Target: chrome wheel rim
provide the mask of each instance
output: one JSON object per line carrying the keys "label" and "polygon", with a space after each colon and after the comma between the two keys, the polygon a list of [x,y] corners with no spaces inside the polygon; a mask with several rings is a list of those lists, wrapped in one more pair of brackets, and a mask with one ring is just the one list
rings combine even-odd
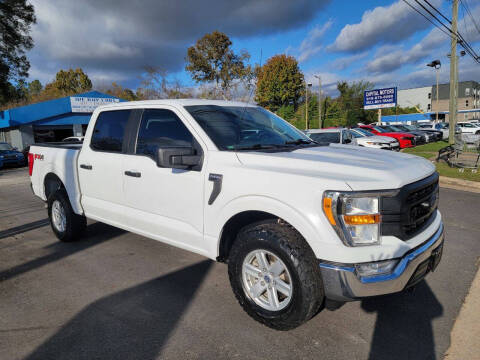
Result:
{"label": "chrome wheel rim", "polygon": [[64,232],[66,228],[66,217],[64,209],[60,202],[61,201],[55,200],[52,205],[52,213],[51,211],[52,222],[57,231],[62,232]]}
{"label": "chrome wheel rim", "polygon": [[247,296],[262,308],[271,311],[279,311],[285,308],[291,302],[293,291],[292,279],[286,266],[280,258],[271,252],[261,249],[250,252],[245,258],[242,265],[242,279],[244,290]]}

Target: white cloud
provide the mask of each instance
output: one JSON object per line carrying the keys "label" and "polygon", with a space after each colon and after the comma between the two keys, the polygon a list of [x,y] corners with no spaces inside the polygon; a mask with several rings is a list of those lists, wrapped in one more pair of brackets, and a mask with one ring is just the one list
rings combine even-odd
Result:
{"label": "white cloud", "polygon": [[[343,51],[352,52],[365,50],[373,47],[377,44],[396,43],[408,38],[418,31],[429,27],[431,24],[417,14],[407,5],[403,1],[399,0],[391,5],[384,7],[377,7],[372,10],[368,10],[363,14],[361,22],[356,24],[348,24],[343,28],[333,44],[328,47],[331,51]],[[439,6],[442,0],[430,0],[434,5]]]}
{"label": "white cloud", "polygon": [[298,61],[303,62],[307,60],[319,52],[322,48],[322,41],[324,36],[327,31],[331,26],[333,22],[330,20],[321,26],[319,24],[311,30],[301,44],[300,43]]}

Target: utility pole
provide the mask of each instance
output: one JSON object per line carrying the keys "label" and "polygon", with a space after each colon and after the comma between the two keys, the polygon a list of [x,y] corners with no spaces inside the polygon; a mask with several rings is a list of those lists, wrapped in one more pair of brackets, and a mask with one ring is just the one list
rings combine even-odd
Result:
{"label": "utility pole", "polygon": [[319,106],[318,104],[319,112],[319,127],[320,129],[323,128],[322,123],[322,88],[321,77],[316,75],[313,76],[318,79],[319,83]]}
{"label": "utility pole", "polygon": [[309,129],[308,114],[308,87],[310,87],[313,85],[310,83],[305,82],[305,129],[307,130]]}
{"label": "utility pole", "polygon": [[449,111],[449,144],[455,144],[455,130],[457,111],[457,80],[456,76],[457,72],[457,56],[456,52],[457,42],[457,31],[458,9],[458,0],[452,0],[452,29],[450,59],[450,88]]}

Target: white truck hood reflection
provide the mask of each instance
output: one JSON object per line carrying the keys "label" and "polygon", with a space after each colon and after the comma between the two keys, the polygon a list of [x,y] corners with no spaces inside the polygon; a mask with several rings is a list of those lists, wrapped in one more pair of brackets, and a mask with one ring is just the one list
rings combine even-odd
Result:
{"label": "white truck hood reflection", "polygon": [[246,166],[263,170],[267,169],[273,172],[294,174],[323,178],[342,180],[354,191],[368,190],[395,189],[424,178],[432,174],[435,170],[435,166],[426,159],[409,154],[392,152],[383,150],[359,147],[349,145],[331,144],[327,146],[302,148],[289,152],[238,152],[237,155],[241,163]]}

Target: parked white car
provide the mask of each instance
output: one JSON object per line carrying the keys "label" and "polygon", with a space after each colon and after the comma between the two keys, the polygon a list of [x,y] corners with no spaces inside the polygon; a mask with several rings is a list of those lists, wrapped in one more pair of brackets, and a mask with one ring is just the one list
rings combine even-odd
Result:
{"label": "parked white car", "polygon": [[355,137],[350,133],[349,129],[343,128],[331,128],[327,129],[314,129],[306,130],[305,132],[310,138],[318,143],[325,143],[344,144],[357,145],[357,141]]}
{"label": "parked white car", "polygon": [[458,122],[457,124],[461,132],[461,133],[476,134],[480,134],[480,125],[470,122]]}
{"label": "parked white car", "polygon": [[439,264],[444,238],[443,218],[438,210],[439,177],[433,164],[418,156],[339,144],[317,144],[278,116],[260,107],[244,103],[196,99],[192,100],[160,100],[118,103],[99,107],[92,113],[83,144],[38,144],[30,146],[29,169],[33,193],[48,203],[48,214],[53,232],[62,242],[79,240],[89,218],[226,263],[233,292],[244,309],[252,318],[272,328],[286,330],[299,326],[317,313],[326,299],[337,301],[349,301],[377,295],[399,292],[416,284]]}
{"label": "parked white car", "polygon": [[83,142],[84,138],[84,136],[72,136],[70,137],[65,138],[61,141],[64,142],[72,143],[79,142]]}
{"label": "parked white car", "polygon": [[420,129],[441,131],[442,133],[442,138],[445,140],[449,138],[449,123],[443,122],[438,123],[436,124],[432,122],[430,123],[423,122],[419,122],[416,126]]}
{"label": "parked white car", "polygon": [[399,144],[397,140],[393,138],[384,136],[380,136],[374,135],[368,131],[360,128],[353,128],[349,130],[359,146],[381,149],[399,151]]}

